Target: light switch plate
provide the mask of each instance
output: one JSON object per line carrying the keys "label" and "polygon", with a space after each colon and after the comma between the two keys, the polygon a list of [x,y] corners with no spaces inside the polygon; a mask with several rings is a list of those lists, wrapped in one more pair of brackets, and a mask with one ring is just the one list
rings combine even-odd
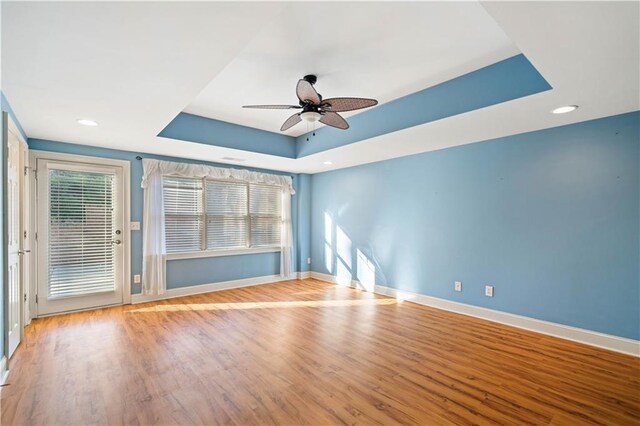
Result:
{"label": "light switch plate", "polygon": [[134,283],[136,283],[136,284],[141,282],[141,275],[139,274],[135,274],[134,277]]}
{"label": "light switch plate", "polygon": [[136,221],[137,222],[130,222],[130,230],[140,230],[140,222]]}

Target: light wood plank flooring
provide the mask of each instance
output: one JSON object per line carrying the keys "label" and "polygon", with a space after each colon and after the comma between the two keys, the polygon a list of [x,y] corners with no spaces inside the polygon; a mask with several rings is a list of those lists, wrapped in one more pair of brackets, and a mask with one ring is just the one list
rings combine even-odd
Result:
{"label": "light wood plank flooring", "polygon": [[25,340],[12,359],[8,384],[1,392],[2,425],[23,424],[489,424],[594,424],[637,425],[640,417],[640,359],[439,310],[311,280],[304,280],[252,287],[145,304],[97,310],[35,320],[27,329]]}

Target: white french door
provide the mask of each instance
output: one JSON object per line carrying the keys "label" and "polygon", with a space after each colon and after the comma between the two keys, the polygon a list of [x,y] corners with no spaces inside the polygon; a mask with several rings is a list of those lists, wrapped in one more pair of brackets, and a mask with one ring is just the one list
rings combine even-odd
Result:
{"label": "white french door", "polygon": [[38,260],[37,275],[37,311],[39,316],[123,303],[124,261],[124,238],[129,234],[124,232],[124,203],[123,168],[118,166],[99,165],[79,162],[70,162],[38,158],[37,163],[37,196],[38,208],[37,231]]}

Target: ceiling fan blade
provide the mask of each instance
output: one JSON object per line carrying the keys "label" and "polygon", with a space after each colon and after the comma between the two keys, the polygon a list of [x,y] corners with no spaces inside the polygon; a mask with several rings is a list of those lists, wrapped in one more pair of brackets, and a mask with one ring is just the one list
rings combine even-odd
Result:
{"label": "ceiling fan blade", "polygon": [[242,107],[244,108],[265,109],[298,109],[302,108],[301,106],[291,105],[246,105]]}
{"label": "ceiling fan blade", "polygon": [[285,121],[281,127],[280,131],[285,131],[302,121],[302,120],[299,113],[296,113],[291,116]]}
{"label": "ceiling fan blade", "polygon": [[296,93],[299,99],[304,102],[307,101],[314,105],[319,105],[321,100],[318,94],[311,83],[303,79],[300,79],[297,84]]}
{"label": "ceiling fan blade", "polygon": [[323,100],[321,106],[330,106],[330,111],[335,112],[342,112],[351,111],[359,109],[366,108],[374,106],[378,104],[377,100],[373,99],[364,98],[344,97],[339,97],[337,98],[331,98]]}
{"label": "ceiling fan blade", "polygon": [[319,121],[327,125],[341,129],[348,129],[349,125],[343,117],[336,113],[328,111],[323,114]]}

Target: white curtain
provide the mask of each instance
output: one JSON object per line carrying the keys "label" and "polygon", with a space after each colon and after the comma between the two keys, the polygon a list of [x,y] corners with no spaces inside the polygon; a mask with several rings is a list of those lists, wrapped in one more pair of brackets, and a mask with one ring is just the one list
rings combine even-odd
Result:
{"label": "white curtain", "polygon": [[219,179],[234,179],[240,181],[252,183],[262,183],[282,187],[282,215],[281,250],[281,276],[286,277],[292,276],[294,272],[294,257],[291,212],[291,195],[295,194],[291,176],[275,175],[239,169],[223,168],[199,164],[180,163],[149,159],[143,159],[143,169],[142,186],[144,193],[143,230],[143,266],[142,289],[143,294],[163,294],[166,290],[166,253],[164,219],[163,191],[162,176],[167,175],[187,177],[203,177]]}
{"label": "white curtain", "polygon": [[291,206],[291,193],[283,188],[282,193],[282,218],[281,241],[280,271],[280,275],[287,278],[292,277],[294,270],[294,259],[293,240],[292,229]]}
{"label": "white curtain", "polygon": [[163,186],[161,170],[156,166],[156,160],[143,159],[143,174],[142,187],[144,191],[143,220],[143,260],[142,283],[142,294],[159,295],[166,292],[166,253],[164,219]]}

